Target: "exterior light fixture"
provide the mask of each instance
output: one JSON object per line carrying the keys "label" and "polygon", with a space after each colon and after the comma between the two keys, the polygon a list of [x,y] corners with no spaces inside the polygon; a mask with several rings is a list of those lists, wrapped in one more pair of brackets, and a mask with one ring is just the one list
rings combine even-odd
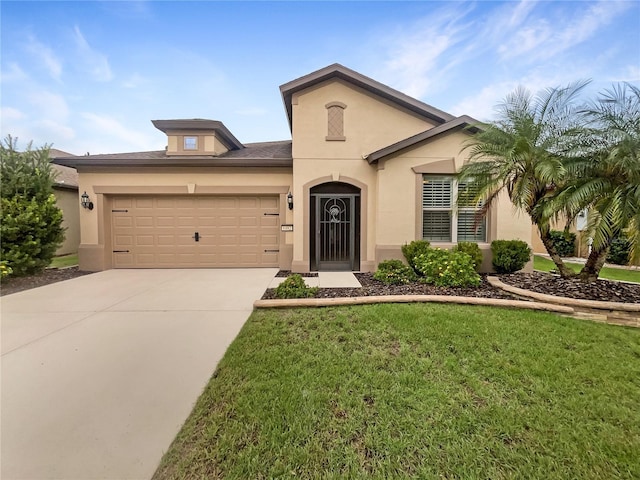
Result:
{"label": "exterior light fixture", "polygon": [[86,191],[81,195],[81,204],[83,208],[91,210],[95,207],[94,206],[93,202],[91,202],[89,197]]}
{"label": "exterior light fixture", "polygon": [[289,210],[292,210],[293,208],[293,196],[291,192],[289,192],[287,196],[287,203]]}

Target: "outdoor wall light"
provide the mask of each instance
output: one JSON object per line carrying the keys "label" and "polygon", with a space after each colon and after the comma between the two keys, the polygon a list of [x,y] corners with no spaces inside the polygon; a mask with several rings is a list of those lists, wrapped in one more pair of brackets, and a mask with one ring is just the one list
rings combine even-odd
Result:
{"label": "outdoor wall light", "polygon": [[91,202],[89,197],[86,191],[81,195],[81,204],[83,208],[91,210],[95,207],[94,206],[93,202]]}
{"label": "outdoor wall light", "polygon": [[293,208],[293,196],[291,192],[289,192],[287,196],[287,201],[288,207],[291,211]]}

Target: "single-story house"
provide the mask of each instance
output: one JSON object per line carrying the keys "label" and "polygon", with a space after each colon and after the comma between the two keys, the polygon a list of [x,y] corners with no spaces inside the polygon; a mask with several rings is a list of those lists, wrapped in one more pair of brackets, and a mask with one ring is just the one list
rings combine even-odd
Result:
{"label": "single-story house", "polygon": [[243,144],[217,119],[153,120],[153,125],[167,136],[166,150],[56,158],[56,163],[78,169],[80,193],[86,192],[93,208],[81,210],[81,241],[79,253],[80,269],[94,271],[116,268],[268,267],[304,272],[323,270],[374,271],[381,260],[402,257],[400,246],[415,239],[426,239],[436,246],[449,247],[462,240],[478,242],[485,254],[483,269],[491,269],[490,242],[495,239],[521,239],[531,244],[531,224],[526,215],[517,215],[506,196],[495,205],[481,225],[475,225],[474,208],[455,209],[456,173],[468,157],[462,148],[470,134],[466,127],[475,122],[470,116],[453,116],[341,65],[336,63],[282,85],[280,89],[293,140]]}
{"label": "single-story house", "polygon": [[[56,252],[57,256],[77,253],[80,242],[80,211],[78,189],[78,175],[76,169],[65,166],[56,164],[52,164],[52,169],[56,175],[53,188],[58,207],[63,211],[63,221],[62,225],[65,230],[65,239],[63,243]],[[71,154],[57,149],[49,149],[49,158],[64,157],[71,157]]]}

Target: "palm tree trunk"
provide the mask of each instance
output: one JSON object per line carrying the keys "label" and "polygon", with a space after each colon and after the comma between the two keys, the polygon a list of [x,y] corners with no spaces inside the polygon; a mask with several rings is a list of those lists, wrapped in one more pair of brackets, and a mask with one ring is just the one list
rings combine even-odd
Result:
{"label": "palm tree trunk", "polygon": [[601,269],[604,265],[609,248],[607,247],[597,249],[593,247],[586,262],[579,274],[580,280],[584,282],[592,282],[597,280]]}
{"label": "palm tree trunk", "polygon": [[576,276],[576,274],[573,270],[566,266],[565,266],[561,257],[558,253],[549,234],[551,229],[547,228],[542,228],[538,225],[538,229],[542,242],[546,249],[551,259],[557,267],[558,271],[562,278],[568,278]]}

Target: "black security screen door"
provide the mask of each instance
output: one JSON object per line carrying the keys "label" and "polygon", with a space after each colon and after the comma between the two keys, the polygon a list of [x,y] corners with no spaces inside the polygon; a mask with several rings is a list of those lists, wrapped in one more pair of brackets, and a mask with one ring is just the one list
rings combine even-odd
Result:
{"label": "black security screen door", "polygon": [[310,195],[309,227],[310,231],[310,270],[333,271],[356,271],[360,269],[360,260],[361,224],[360,220],[361,202],[361,190],[357,186],[342,182],[327,182],[311,188]]}
{"label": "black security screen door", "polygon": [[317,194],[315,203],[316,209],[315,215],[316,229],[315,256],[318,270],[352,270],[355,262],[356,214],[356,195],[332,194]]}

